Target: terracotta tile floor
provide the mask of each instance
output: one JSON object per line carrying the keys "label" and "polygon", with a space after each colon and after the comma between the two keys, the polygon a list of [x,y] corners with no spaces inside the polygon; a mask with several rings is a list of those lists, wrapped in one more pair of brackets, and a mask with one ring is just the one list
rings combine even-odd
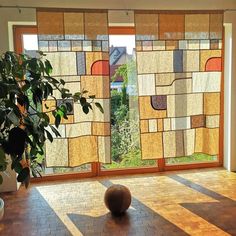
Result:
{"label": "terracotta tile floor", "polygon": [[[0,223],[0,235],[8,236],[57,235],[57,236],[64,235],[107,235],[112,236],[119,235],[146,235],[150,236],[157,235],[205,235],[209,236],[222,235],[236,235],[236,174],[228,172],[222,169],[207,169],[203,170],[184,171],[132,176],[99,178],[86,180],[32,184],[29,190],[22,188],[17,193],[12,193],[0,194],[5,201],[6,206],[4,219]],[[105,207],[103,201],[104,192],[112,183],[117,183],[125,185],[129,188],[132,194],[132,204],[125,216],[116,218],[112,216]]]}

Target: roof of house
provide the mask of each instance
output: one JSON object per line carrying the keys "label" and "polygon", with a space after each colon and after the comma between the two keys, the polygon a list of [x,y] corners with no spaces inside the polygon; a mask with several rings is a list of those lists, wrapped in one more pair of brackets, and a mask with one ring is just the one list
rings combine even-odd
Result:
{"label": "roof of house", "polygon": [[126,56],[126,47],[112,47],[114,46],[110,47],[110,54],[109,52],[110,60],[110,65],[115,65],[118,60],[125,54]]}

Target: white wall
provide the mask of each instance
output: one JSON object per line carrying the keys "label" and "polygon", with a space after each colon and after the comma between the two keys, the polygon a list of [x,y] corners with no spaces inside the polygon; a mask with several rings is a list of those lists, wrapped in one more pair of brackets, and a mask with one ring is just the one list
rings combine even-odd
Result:
{"label": "white wall", "polygon": [[152,9],[163,10],[195,10],[218,9],[223,9],[236,8],[236,0],[194,0],[196,1],[190,0],[36,0],[1,0],[1,5],[25,6],[44,7],[54,7],[61,8],[59,7],[68,8],[84,8],[117,9],[147,9],[154,10]]}

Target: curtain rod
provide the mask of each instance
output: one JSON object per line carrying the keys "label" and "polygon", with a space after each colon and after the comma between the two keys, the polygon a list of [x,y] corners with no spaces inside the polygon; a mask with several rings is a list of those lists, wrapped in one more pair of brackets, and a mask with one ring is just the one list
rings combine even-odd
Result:
{"label": "curtain rod", "polygon": [[[236,11],[236,9],[197,9],[199,10],[191,9],[187,9],[189,10],[183,9],[175,9],[170,10],[158,9],[128,9],[124,8],[118,9],[100,9],[99,7],[99,10],[122,10],[126,11],[143,10],[150,10],[167,11]],[[30,9],[45,8],[54,9],[55,7],[49,7],[31,6],[24,6],[14,5],[16,6],[8,5],[0,5],[0,8],[11,8],[20,10],[21,9]],[[94,8],[69,8],[61,7],[61,9],[76,9],[87,10],[91,10]],[[60,9],[60,7],[56,7],[58,9]]]}

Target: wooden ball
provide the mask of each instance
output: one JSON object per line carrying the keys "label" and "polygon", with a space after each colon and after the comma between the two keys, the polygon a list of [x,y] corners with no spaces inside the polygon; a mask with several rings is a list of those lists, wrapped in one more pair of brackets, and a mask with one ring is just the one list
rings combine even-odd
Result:
{"label": "wooden ball", "polygon": [[117,185],[113,185],[108,188],[105,193],[104,200],[106,207],[110,210],[112,214],[116,215],[120,215],[124,213],[129,207],[131,203],[131,194],[128,188],[122,185],[116,184]]}

